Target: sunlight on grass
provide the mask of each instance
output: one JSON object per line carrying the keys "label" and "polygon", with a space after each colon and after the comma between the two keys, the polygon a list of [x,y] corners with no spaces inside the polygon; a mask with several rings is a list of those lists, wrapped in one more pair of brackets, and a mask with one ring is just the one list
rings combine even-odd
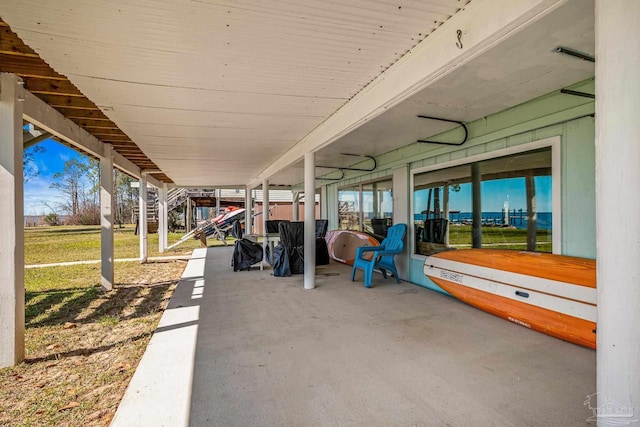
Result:
{"label": "sunlight on grass", "polygon": [[119,321],[119,317],[114,315],[105,315],[98,319],[98,323],[103,326],[112,326],[116,325]]}
{"label": "sunlight on grass", "polygon": [[[493,247],[501,249],[507,249],[526,250],[527,230],[510,227],[482,227],[482,243],[483,247],[488,248]],[[451,246],[460,248],[471,247],[472,239],[472,227],[467,225],[454,225],[449,228],[449,241]],[[536,250],[542,252],[552,252],[552,239],[551,230],[538,229],[536,234],[537,238]]]}
{"label": "sunlight on grass", "polygon": [[[152,262],[143,265],[136,261],[115,263],[115,286],[113,291],[105,292],[100,286],[100,263],[25,269],[25,361],[17,366],[0,369],[0,426],[44,426],[77,425],[108,426],[152,334],[186,265],[185,261]],[[49,263],[66,261],[100,259],[100,227],[45,227],[25,230],[25,255],[27,262]],[[134,236],[132,226],[116,233],[116,257],[138,257],[138,236]],[[187,242],[169,255],[189,253],[200,244],[196,240]],[[157,256],[157,235],[149,235],[149,256]]]}

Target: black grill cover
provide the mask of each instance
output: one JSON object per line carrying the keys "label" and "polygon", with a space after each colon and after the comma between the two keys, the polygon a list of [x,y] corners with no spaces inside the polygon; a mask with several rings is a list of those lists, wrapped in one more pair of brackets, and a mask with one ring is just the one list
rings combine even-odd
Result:
{"label": "black grill cover", "polygon": [[244,238],[236,241],[231,263],[234,271],[244,270],[248,270],[250,266],[263,260],[263,250],[261,245]]}
{"label": "black grill cover", "polygon": [[[304,271],[304,222],[292,222],[288,223],[279,223],[280,241],[279,246],[283,247],[289,262],[290,270],[292,274],[302,274]],[[274,264],[278,262],[278,253],[274,249]]]}
{"label": "black grill cover", "polygon": [[323,238],[316,238],[316,265],[326,265],[330,264],[330,257],[328,252],[327,241]]}

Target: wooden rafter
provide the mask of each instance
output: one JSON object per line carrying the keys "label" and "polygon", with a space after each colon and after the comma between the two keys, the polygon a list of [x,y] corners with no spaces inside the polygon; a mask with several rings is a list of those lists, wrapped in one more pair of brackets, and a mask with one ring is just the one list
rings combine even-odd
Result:
{"label": "wooden rafter", "polygon": [[[114,150],[132,162],[141,169],[159,169],[119,127],[101,111],[99,107],[89,99],[64,76],[54,70],[30,47],[21,40],[16,33],[12,31],[8,24],[0,19],[0,72],[4,72],[16,74],[24,80],[26,89],[87,131],[102,142],[112,144]],[[164,182],[173,182],[164,174],[151,174],[157,179]]]}

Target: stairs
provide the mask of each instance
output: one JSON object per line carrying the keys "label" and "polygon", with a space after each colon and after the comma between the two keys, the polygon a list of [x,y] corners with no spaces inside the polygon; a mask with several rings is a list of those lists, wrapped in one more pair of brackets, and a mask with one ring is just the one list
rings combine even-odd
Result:
{"label": "stairs", "polygon": [[[213,197],[213,192],[204,190],[188,188],[170,188],[167,194],[167,214],[185,203],[189,198],[196,197]],[[147,201],[148,233],[153,233],[157,232],[158,226],[159,199],[157,190],[153,188],[148,188]],[[137,217],[139,214],[139,207],[136,205],[134,209],[134,213]]]}
{"label": "stairs", "polygon": [[[158,227],[158,197],[157,190],[153,188],[147,188],[147,233],[157,233]],[[139,217],[139,206],[137,203],[134,207],[134,213],[138,219]]]}
{"label": "stairs", "polygon": [[168,212],[172,211],[187,201],[191,194],[191,190],[186,188],[173,188],[168,191],[167,198],[167,208]]}

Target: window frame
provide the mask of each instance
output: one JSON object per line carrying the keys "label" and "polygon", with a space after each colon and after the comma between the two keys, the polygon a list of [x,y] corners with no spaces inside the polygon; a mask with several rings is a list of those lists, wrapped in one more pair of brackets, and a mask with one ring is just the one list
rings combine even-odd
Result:
{"label": "window frame", "polygon": [[[552,159],[552,231],[553,254],[562,254],[562,231],[561,227],[562,221],[562,189],[561,136],[558,135],[515,146],[504,148],[432,165],[425,166],[411,170],[409,183],[410,189],[410,215],[408,239],[408,248],[415,247],[414,195],[415,189],[415,176],[424,173],[473,163],[550,147]],[[409,253],[412,259],[425,261],[426,255],[415,254],[413,250]]]}

